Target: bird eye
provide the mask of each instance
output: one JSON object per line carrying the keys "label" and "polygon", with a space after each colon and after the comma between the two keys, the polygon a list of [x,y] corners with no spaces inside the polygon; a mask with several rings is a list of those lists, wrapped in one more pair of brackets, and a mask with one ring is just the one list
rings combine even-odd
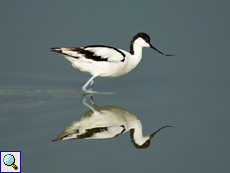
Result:
{"label": "bird eye", "polygon": [[151,40],[147,37],[146,36],[145,40],[148,44],[150,41]]}

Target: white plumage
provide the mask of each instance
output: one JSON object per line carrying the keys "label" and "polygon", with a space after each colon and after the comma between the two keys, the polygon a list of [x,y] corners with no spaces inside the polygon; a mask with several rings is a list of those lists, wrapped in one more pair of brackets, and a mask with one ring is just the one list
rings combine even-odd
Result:
{"label": "white plumage", "polygon": [[52,51],[56,52],[62,55],[71,62],[72,66],[79,69],[80,71],[90,73],[92,76],[81,89],[86,93],[95,93],[92,91],[92,87],[95,78],[99,76],[102,77],[117,77],[125,74],[135,68],[140,61],[142,57],[142,47],[150,47],[163,55],[168,56],[173,56],[171,55],[165,54],[161,52],[154,47],[150,43],[150,38],[147,34],[143,33],[139,33],[134,36],[130,46],[130,52],[119,49],[112,47],[100,45],[95,45],[83,47],[79,47],[57,48],[52,48],[51,52]]}
{"label": "white plumage", "polygon": [[123,108],[111,105],[97,107],[91,99],[92,104],[93,102],[93,107],[86,103],[86,99],[91,95],[85,94],[83,96],[83,103],[91,109],[79,118],[79,120],[74,121],[70,126],[65,128],[65,129],[54,141],[64,140],[79,139],[105,139],[114,138],[121,134],[125,133],[130,131],[130,136],[133,143],[136,148],[146,148],[150,145],[150,141],[155,135],[157,133],[161,130],[167,127],[173,127],[171,126],[164,126],[160,128],[156,131],[149,135],[143,135],[142,123],[137,117],[125,109]]}

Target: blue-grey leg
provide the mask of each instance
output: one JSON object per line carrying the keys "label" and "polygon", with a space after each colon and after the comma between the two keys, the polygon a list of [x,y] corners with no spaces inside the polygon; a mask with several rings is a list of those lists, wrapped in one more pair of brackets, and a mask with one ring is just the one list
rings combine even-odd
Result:
{"label": "blue-grey leg", "polygon": [[89,89],[91,92],[92,90],[92,88],[94,83],[94,79],[93,79],[90,84]]}
{"label": "blue-grey leg", "polygon": [[93,101],[93,96],[91,94],[90,99],[91,103],[93,106],[94,108],[96,106],[94,100]]}
{"label": "blue-grey leg", "polygon": [[[92,86],[94,82],[94,79],[98,76],[92,76],[84,85],[82,88],[82,90],[86,93],[97,93],[93,91],[92,90]],[[90,84],[89,91],[87,88]]]}
{"label": "blue-grey leg", "polygon": [[86,102],[87,98],[91,96],[90,94],[83,94],[82,97],[82,103],[85,105],[94,112],[95,110],[93,107]]}

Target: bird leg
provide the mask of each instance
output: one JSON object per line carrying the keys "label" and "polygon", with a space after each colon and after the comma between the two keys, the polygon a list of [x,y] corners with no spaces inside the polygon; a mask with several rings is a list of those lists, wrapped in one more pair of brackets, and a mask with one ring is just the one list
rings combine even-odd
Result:
{"label": "bird leg", "polygon": [[93,79],[90,84],[89,89],[91,92],[92,90],[92,88],[94,83],[94,79]]}
{"label": "bird leg", "polygon": [[82,97],[82,103],[94,112],[95,112],[95,111],[94,107],[93,107],[86,102],[86,101],[88,97],[93,97],[89,94],[83,94]]}
{"label": "bird leg", "polygon": [[[96,77],[97,76],[92,76],[84,85],[82,88],[82,90],[86,93],[97,93],[93,91],[92,90],[92,86],[94,82],[94,80]],[[86,88],[89,86],[89,89]]]}
{"label": "bird leg", "polygon": [[93,106],[94,108],[96,105],[93,99],[93,95],[91,95],[90,98],[91,103]]}

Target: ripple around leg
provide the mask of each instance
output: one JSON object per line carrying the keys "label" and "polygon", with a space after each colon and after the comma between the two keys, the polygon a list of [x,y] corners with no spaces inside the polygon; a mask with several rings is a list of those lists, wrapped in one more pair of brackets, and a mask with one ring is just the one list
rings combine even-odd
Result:
{"label": "ripple around leg", "polygon": [[107,95],[116,94],[113,92],[99,92],[85,89],[82,89],[84,95],[85,94],[106,94],[104,95],[109,94]]}

